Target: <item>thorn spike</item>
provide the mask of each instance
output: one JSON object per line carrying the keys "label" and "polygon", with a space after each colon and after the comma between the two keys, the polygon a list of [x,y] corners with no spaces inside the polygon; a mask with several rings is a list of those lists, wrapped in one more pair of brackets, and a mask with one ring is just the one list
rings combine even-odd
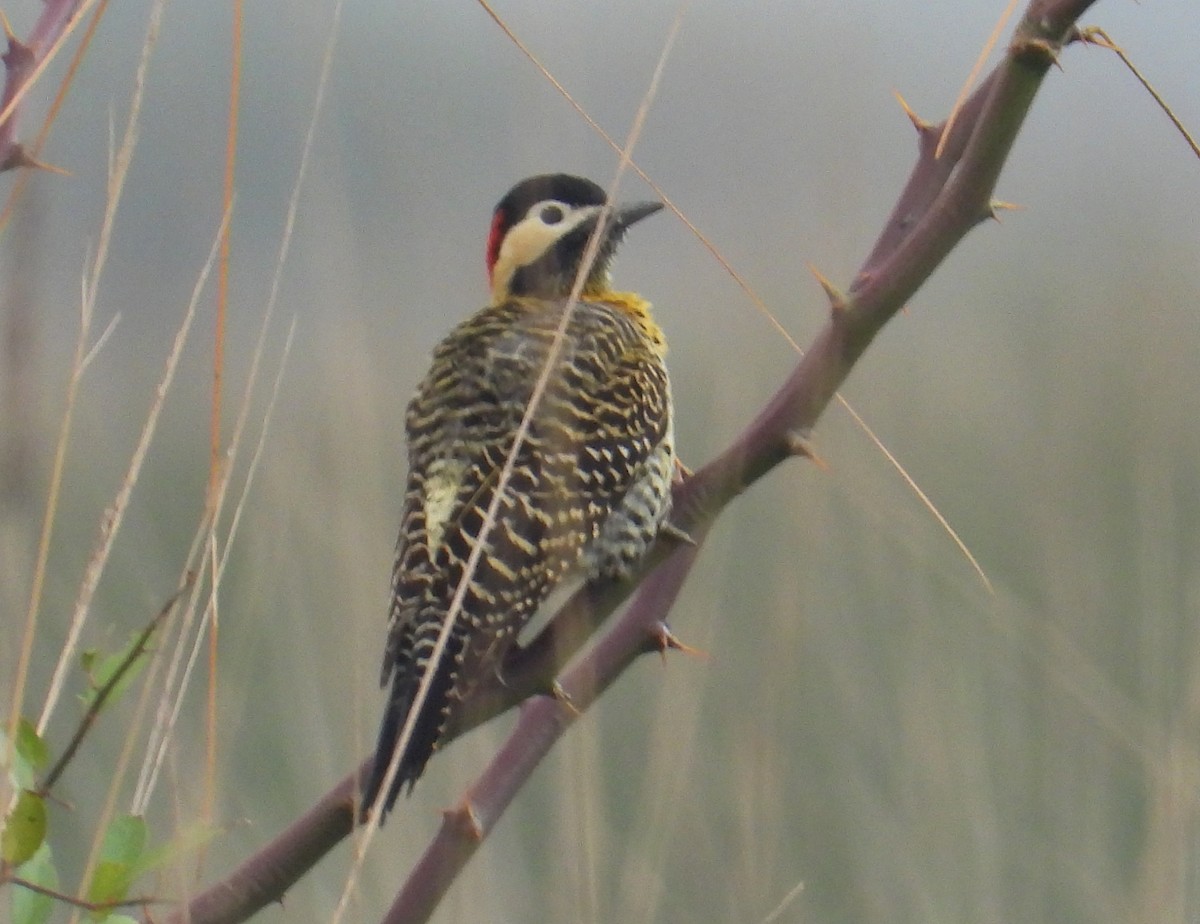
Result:
{"label": "thorn spike", "polygon": [[1035,38],[1012,44],[1010,50],[1014,58],[1034,61],[1041,65],[1057,67],[1061,70],[1058,47],[1049,41],[1039,38]]}
{"label": "thorn spike", "polygon": [[69,170],[37,159],[26,153],[24,161],[20,166],[24,166],[29,167],[65,177],[72,177],[73,175]]}
{"label": "thorn spike", "polygon": [[989,201],[983,220],[993,220],[998,223],[1002,223],[1001,213],[1008,211],[1019,211],[1024,210],[1025,206],[1018,204],[996,199]]}
{"label": "thorn spike", "polygon": [[677,543],[694,547],[698,547],[698,542],[687,532],[669,521],[665,521],[659,529],[659,535],[664,538]]}
{"label": "thorn spike", "polygon": [[30,47],[20,40],[13,30],[9,21],[4,13],[0,10],[0,23],[9,46],[8,50],[5,54],[6,62],[8,54],[14,54],[19,55],[23,53],[32,57],[32,51]]}
{"label": "thorn spike", "polygon": [[841,313],[847,306],[846,296],[825,276],[813,264],[808,264],[808,269],[823,289],[830,304],[831,310],[835,315]]}
{"label": "thorn spike", "polygon": [[571,696],[558,680],[555,680],[551,687],[551,695],[568,713],[574,720],[582,716],[582,712],[576,707]]}
{"label": "thorn spike", "polygon": [[679,651],[684,654],[704,660],[709,660],[710,656],[707,652],[684,643],[676,636],[665,622],[659,620],[648,631],[648,641],[647,650],[656,651],[660,654],[665,666],[668,651],[673,650]]}
{"label": "thorn spike", "polygon": [[792,455],[810,460],[823,471],[829,471],[829,466],[816,452],[812,443],[806,434],[799,431],[790,431],[786,438],[786,449]]}
{"label": "thorn spike", "polygon": [[21,143],[13,143],[7,154],[0,163],[0,172],[21,168],[33,168],[68,177],[72,175],[68,170],[39,160],[32,156]]}
{"label": "thorn spike", "polygon": [[913,110],[902,95],[898,90],[894,90],[893,93],[903,112],[920,135],[927,135],[935,130],[935,126],[922,118]]}
{"label": "thorn spike", "polygon": [[483,840],[485,832],[481,821],[468,795],[460,804],[452,808],[443,810],[443,816],[447,823],[452,825],[467,837],[478,843]]}

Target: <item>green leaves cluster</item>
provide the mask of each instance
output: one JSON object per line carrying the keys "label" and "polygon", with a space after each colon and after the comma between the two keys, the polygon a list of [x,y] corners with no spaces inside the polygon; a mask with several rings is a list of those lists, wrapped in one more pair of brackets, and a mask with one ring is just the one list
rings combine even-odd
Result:
{"label": "green leaves cluster", "polygon": [[167,844],[148,848],[148,831],[143,817],[124,814],[113,819],[105,830],[98,861],[83,893],[63,891],[48,836],[50,827],[46,793],[77,754],[77,749],[102,710],[120,700],[147,660],[148,642],[157,625],[153,624],[117,651],[106,655],[89,650],[80,659],[87,681],[81,700],[86,711],[67,749],[50,770],[52,753],[29,720],[21,719],[13,743],[0,728],[0,762],[12,756],[7,771],[11,791],[17,793],[0,827],[0,887],[9,889],[12,924],[45,924],[59,905],[68,904],[86,909],[90,920],[107,924],[136,924],[135,919],[120,911],[126,907],[148,903],[154,899],[134,896],[133,887],[146,874],[179,862],[184,855],[194,852],[210,840],[214,830],[200,827],[185,830]]}

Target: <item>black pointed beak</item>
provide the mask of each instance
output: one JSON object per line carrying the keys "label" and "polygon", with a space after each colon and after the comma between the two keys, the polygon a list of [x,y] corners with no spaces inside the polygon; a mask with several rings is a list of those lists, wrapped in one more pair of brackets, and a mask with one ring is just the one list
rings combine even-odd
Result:
{"label": "black pointed beak", "polygon": [[643,219],[661,210],[664,205],[660,202],[652,202],[648,201],[621,206],[616,209],[613,221],[615,227],[622,230]]}

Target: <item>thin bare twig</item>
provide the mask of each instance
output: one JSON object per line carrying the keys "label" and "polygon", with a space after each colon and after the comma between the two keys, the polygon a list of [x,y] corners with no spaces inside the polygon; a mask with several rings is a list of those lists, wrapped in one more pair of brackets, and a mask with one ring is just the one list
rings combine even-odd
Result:
{"label": "thin bare twig", "polygon": [[39,791],[43,795],[53,787],[70,762],[106,703],[121,681],[145,651],[150,639],[172,611],[186,589],[186,585],[176,591],[143,629],[121,663],[116,667],[111,676],[95,693],[75,732],[57,761],[45,776]]}
{"label": "thin bare twig", "polygon": [[88,901],[17,876],[7,876],[1,881],[56,900],[82,910],[92,912],[105,912],[121,908],[144,907],[154,904],[167,904],[166,900],[148,896],[141,896],[127,899],[97,902]]}
{"label": "thin bare twig", "polygon": [[1161,110],[1169,119],[1196,156],[1200,159],[1200,145],[1171,107],[1136,66],[1124,50],[1113,41],[1103,29],[1096,27],[1089,27],[1078,30],[1076,34],[1080,41],[1107,49],[1115,54],[1149,94]]}
{"label": "thin bare twig", "polygon": [[[78,593],[71,621],[37,725],[38,734],[43,733],[57,702],[67,668],[73,656],[97,586],[106,564],[155,429],[158,416],[172,381],[188,328],[189,318],[176,340],[174,351],[169,357],[157,395],[121,486],[113,503],[104,515],[96,548],[88,562]],[[108,189],[96,256],[85,286],[82,309],[85,318],[90,319],[93,314],[100,280],[107,258],[113,227],[138,137],[137,127],[144,95],[146,74],[160,29],[163,1],[159,0],[152,8],[134,85],[134,93],[124,134],[109,174]],[[72,377],[71,390],[78,387],[77,375]],[[33,600],[30,608],[35,611],[38,600]]]}

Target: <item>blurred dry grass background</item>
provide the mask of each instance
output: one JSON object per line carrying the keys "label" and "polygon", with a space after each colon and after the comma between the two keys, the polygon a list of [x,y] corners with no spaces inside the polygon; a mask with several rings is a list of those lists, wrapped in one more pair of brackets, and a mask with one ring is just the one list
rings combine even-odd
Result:
{"label": "blurred dry grass background", "polygon": [[[763,921],[798,882],[805,888],[774,920],[805,922],[1196,922],[1200,909],[1197,827],[1200,568],[1200,280],[1197,164],[1110,54],[1075,47],[1049,79],[1000,185],[1000,195],[1026,207],[974,232],[870,350],[845,392],[967,541],[997,588],[990,598],[938,526],[843,413],[831,412],[816,435],[829,472],[792,464],[742,499],[721,522],[674,614],[675,631],[712,657],[639,663],[555,751],[449,896],[438,921]],[[561,168],[609,181],[615,159],[474,5],[348,4],[274,341],[276,355],[291,314],[299,323],[282,399],[222,599],[220,820],[231,826],[209,855],[209,877],[234,865],[366,754],[382,704],[375,682],[403,472],[402,411],[435,340],[484,299],[483,242],[492,204],[517,177]],[[635,158],[751,281],[801,344],[816,331],[826,309],[805,263],[844,284],[874,238],[913,159],[913,139],[891,90],[932,120],[945,114],[1001,4],[878,4],[871,8],[693,4]],[[187,296],[218,224],[228,69],[227,12],[221,4],[173,4],[152,66],[140,141],[101,294],[99,328],[118,310],[123,321],[85,380],[30,694],[40,698],[101,513],[116,489]],[[36,262],[15,225],[0,240],[5,288],[19,278],[37,304],[29,430],[2,434],[31,446],[30,483],[0,522],[0,605],[10,626],[24,610],[40,506],[76,324],[79,275],[101,215],[110,111],[122,118],[146,16],[145,3],[114,5],[44,156],[74,174],[35,180]],[[661,217],[635,229],[616,266],[616,282],[650,296],[670,337],[682,454],[698,465],[731,438],[791,366],[789,349],[684,229]],[[248,4],[228,363],[230,394],[241,388],[312,100],[331,3]],[[88,641],[114,647],[155,612],[171,590],[204,500],[212,323],[201,320],[96,607]],[[675,7],[626,2],[499,11],[603,126],[621,137],[643,92]],[[449,748],[374,845],[355,915],[375,920],[411,859],[504,732],[503,719]],[[1091,17],[1129,50],[1193,129],[1200,125],[1194,6],[1113,2]],[[198,809],[203,723],[198,697],[185,716],[159,823]],[[325,921],[336,899],[349,852],[343,847],[261,921]],[[119,742],[119,715],[65,778],[82,826]],[[7,11],[21,35],[38,4]],[[2,644],[0,678],[11,677],[16,651]],[[49,738],[60,747],[71,717],[65,709]]]}

